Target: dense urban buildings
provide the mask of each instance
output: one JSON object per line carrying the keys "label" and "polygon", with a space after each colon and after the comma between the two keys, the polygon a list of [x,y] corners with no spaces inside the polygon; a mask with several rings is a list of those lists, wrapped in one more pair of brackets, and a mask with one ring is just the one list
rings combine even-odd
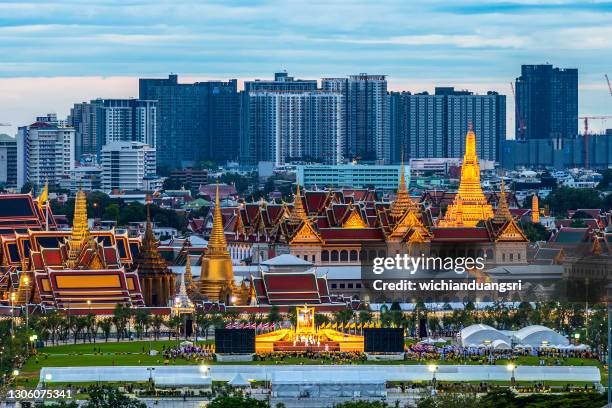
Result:
{"label": "dense urban buildings", "polygon": [[153,148],[141,142],[132,142],[118,141],[107,144],[102,148],[101,157],[102,174],[101,179],[101,187],[103,191],[110,192],[114,190],[128,191],[147,190],[154,190],[160,187],[159,181],[156,175],[156,150]]}
{"label": "dense urban buildings", "polygon": [[17,188],[17,141],[16,139],[5,134],[0,134],[0,185],[9,188]]}
{"label": "dense urban buildings", "polygon": [[521,76],[516,79],[517,118],[516,123],[516,135],[518,140],[563,138],[573,137],[578,134],[578,69],[556,68],[546,63],[545,65],[521,65]]}
{"label": "dense urban buildings", "polygon": [[28,126],[19,127],[17,138],[17,187],[22,187],[27,181],[35,187],[41,187],[48,182],[49,186],[57,187],[70,176],[70,172],[74,167],[75,158],[74,153],[75,128],[65,127],[65,121],[58,121],[54,113],[41,117],[37,117],[37,121]]}
{"label": "dense urban buildings", "polygon": [[211,160],[232,159],[238,156],[240,108],[236,80],[199,82],[190,84],[178,83],[178,75],[169,75],[168,79],[139,79],[139,99],[157,101],[157,151],[159,164],[173,168],[191,165],[202,160]]}
{"label": "dense urban buildings", "polygon": [[84,102],[74,105],[68,118],[68,124],[75,128],[75,156],[79,161],[84,154],[98,155],[103,145],[116,141],[136,141],[145,143],[152,147],[156,147],[157,131],[157,102],[137,99],[96,99],[88,103]]}
{"label": "dense urban buildings", "polygon": [[321,83],[321,90],[340,93],[344,95],[346,124],[345,128],[344,155],[347,160],[355,159],[383,164],[389,163],[391,159],[391,147],[389,143],[389,103],[387,93],[387,81],[385,75],[370,75],[363,73],[358,75],[352,75],[347,78],[322,78]]}
{"label": "dense urban buildings", "polygon": [[476,95],[468,91],[457,91],[451,87],[436,87],[434,96],[427,93],[413,94],[406,92],[390,92],[390,119],[392,158],[393,162],[400,162],[402,149],[407,159],[418,158],[460,158],[465,153],[463,139],[469,123],[473,124],[478,140],[478,156],[486,160],[497,160],[502,144],[506,137],[506,103],[505,96],[491,91],[484,95]]}

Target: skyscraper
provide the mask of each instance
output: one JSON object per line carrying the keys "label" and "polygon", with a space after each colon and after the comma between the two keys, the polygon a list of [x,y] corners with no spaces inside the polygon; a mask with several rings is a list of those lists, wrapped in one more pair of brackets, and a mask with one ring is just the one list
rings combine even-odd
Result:
{"label": "skyscraper", "polygon": [[476,95],[468,91],[457,91],[450,87],[436,87],[434,96],[427,93],[416,94],[391,92],[390,97],[390,123],[393,152],[392,160],[397,163],[400,161],[400,153],[403,147],[406,159],[417,158],[463,157],[465,145],[463,141],[469,123],[472,123],[477,139],[477,153],[483,160],[498,160],[499,150],[506,135],[505,120],[505,96],[494,92],[489,92],[485,95]]}
{"label": "skyscraper", "polygon": [[[516,79],[517,115],[522,120],[516,120],[516,139],[543,139],[573,137],[578,134],[578,69],[556,68],[546,63],[545,65],[522,65],[520,77]],[[521,123],[525,125],[521,130]]]}
{"label": "skyscraper", "polygon": [[179,84],[177,75],[169,75],[168,79],[139,79],[139,99],[154,100],[158,101],[157,121],[158,125],[158,142],[157,147],[158,163],[174,168],[195,163],[201,160],[218,159],[230,156],[238,157],[239,129],[238,125],[240,116],[236,79],[227,82],[217,81],[200,82],[189,84]]}
{"label": "skyscraper", "polygon": [[76,158],[80,159],[82,154],[99,154],[103,145],[116,141],[136,141],[145,143],[152,147],[156,147],[157,131],[157,102],[148,100],[126,99],[97,99],[87,103],[75,104],[68,119],[69,125],[75,128],[76,136],[75,144]]}
{"label": "skyscraper", "polygon": [[318,91],[251,91],[246,100],[249,108],[245,123],[250,140],[254,142],[252,147],[253,162],[270,161],[278,165],[284,164],[292,159],[320,161],[329,164],[337,164],[343,160],[344,112],[343,104],[344,98],[340,93]]}
{"label": "skyscraper", "polygon": [[289,91],[296,92],[317,91],[317,80],[309,80],[297,79],[284,72],[276,72],[273,80],[263,80],[259,79],[244,82],[244,90],[241,94],[241,114],[240,145],[240,162],[244,164],[256,165],[259,161],[275,161],[271,153],[272,139],[268,137],[272,123],[265,123],[273,116],[272,112],[266,112],[262,110],[266,105],[265,99],[262,95],[255,97],[253,93],[270,91],[285,92]]}
{"label": "skyscraper", "polygon": [[391,156],[389,121],[389,103],[387,93],[387,83],[385,75],[370,75],[365,74],[352,75],[347,78],[323,78],[321,84],[322,90],[337,92],[343,94],[345,98],[345,115],[346,119],[345,140],[344,144],[345,148],[344,156],[350,160],[354,158],[367,161],[375,161],[381,164],[390,162]]}
{"label": "skyscraper", "polygon": [[61,126],[53,114],[45,117],[39,117],[36,122],[28,126],[19,127],[17,138],[17,188],[22,187],[27,181],[40,188],[47,182],[54,187],[63,182],[69,181],[70,172],[74,167],[74,144],[75,132],[74,128]]}

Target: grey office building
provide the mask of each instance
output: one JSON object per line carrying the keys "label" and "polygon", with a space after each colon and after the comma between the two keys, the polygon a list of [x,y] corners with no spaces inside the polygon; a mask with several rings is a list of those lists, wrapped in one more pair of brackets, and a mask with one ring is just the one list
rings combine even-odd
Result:
{"label": "grey office building", "polygon": [[350,160],[355,158],[360,160],[375,162],[382,164],[389,163],[391,159],[391,153],[389,123],[389,101],[387,95],[387,81],[385,75],[370,75],[365,74],[352,75],[347,78],[323,78],[321,82],[321,90],[342,93],[345,98],[345,109],[346,125],[344,146],[345,150],[344,157]]}
{"label": "grey office building", "polygon": [[202,160],[219,160],[238,157],[239,126],[240,114],[239,94],[237,92],[237,80],[223,81],[210,81],[187,84],[178,83],[178,75],[169,75],[168,79],[139,79],[139,99],[157,100],[157,153],[158,163],[173,168],[189,165]]}
{"label": "grey office building", "polygon": [[544,139],[574,137],[578,134],[578,69],[569,69],[555,68],[551,65],[522,65],[520,77],[516,79],[517,114],[516,127],[516,139]]}
{"label": "grey office building", "polygon": [[401,159],[401,152],[403,148],[405,160],[417,158],[458,158],[463,157],[465,146],[465,137],[469,122],[473,125],[477,140],[477,150],[479,157],[485,160],[498,160],[502,144],[506,136],[506,97],[495,92],[489,92],[485,95],[476,95],[468,91],[457,91],[452,87],[436,87],[434,96],[427,93],[413,94],[406,92],[393,92],[389,94],[392,159],[397,164]]}
{"label": "grey office building", "polygon": [[15,188],[17,187],[17,141],[16,139],[5,134],[0,134],[0,187]]}

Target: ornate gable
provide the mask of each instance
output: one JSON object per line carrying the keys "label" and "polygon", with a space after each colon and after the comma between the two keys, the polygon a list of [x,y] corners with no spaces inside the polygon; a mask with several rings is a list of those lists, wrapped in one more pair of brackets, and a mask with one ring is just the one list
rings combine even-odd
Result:
{"label": "ornate gable", "polygon": [[324,242],[319,235],[308,221],[304,221],[297,231],[293,236],[290,241],[291,244],[321,244]]}
{"label": "ornate gable", "polygon": [[[410,238],[411,242],[425,242],[430,240],[430,234],[415,212],[409,210],[393,227],[387,238],[388,241],[401,241],[411,231],[418,232],[418,236],[413,233]],[[414,241],[417,239],[422,239],[422,241]]]}
{"label": "ornate gable", "polygon": [[529,240],[525,235],[521,229],[513,219],[511,219],[500,229],[495,240],[496,242],[505,241],[524,242],[528,242]]}
{"label": "ornate gable", "polygon": [[351,229],[368,228],[368,226],[363,219],[359,213],[358,209],[356,207],[352,206],[351,214],[347,218],[342,227],[345,228]]}

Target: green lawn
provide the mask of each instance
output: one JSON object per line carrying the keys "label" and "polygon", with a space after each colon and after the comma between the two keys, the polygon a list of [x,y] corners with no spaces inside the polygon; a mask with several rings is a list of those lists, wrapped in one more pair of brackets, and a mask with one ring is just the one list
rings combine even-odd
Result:
{"label": "green lawn", "polygon": [[[38,349],[38,353],[57,354],[77,353],[90,354],[94,352],[94,347],[97,352],[99,348],[102,353],[131,352],[146,353],[150,347],[155,350],[161,351],[163,347],[173,347],[177,344],[176,340],[141,341],[119,342],[109,340],[109,342],[103,342],[79,344],[66,344],[55,346],[50,346]],[[212,344],[213,340],[209,340],[205,343]],[[196,342],[198,346],[205,342]]]}

